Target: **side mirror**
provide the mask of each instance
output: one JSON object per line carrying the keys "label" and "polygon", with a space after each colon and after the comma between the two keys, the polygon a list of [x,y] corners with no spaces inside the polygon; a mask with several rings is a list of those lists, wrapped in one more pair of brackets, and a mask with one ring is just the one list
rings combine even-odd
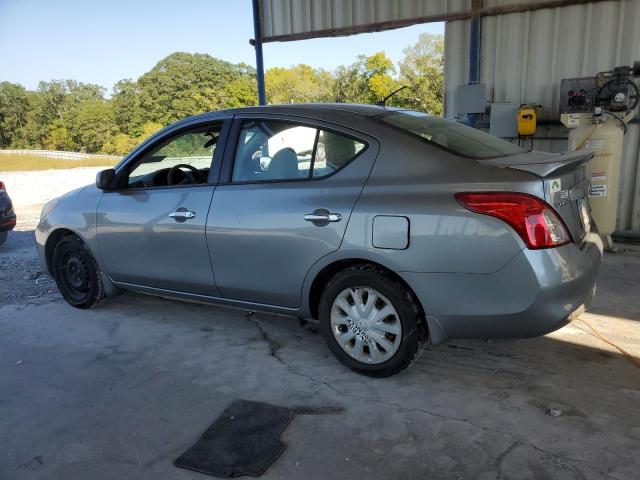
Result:
{"label": "side mirror", "polygon": [[107,191],[114,190],[117,188],[117,177],[116,173],[114,169],[106,169],[108,170],[103,170],[97,173],[96,178],[96,185],[99,189]]}

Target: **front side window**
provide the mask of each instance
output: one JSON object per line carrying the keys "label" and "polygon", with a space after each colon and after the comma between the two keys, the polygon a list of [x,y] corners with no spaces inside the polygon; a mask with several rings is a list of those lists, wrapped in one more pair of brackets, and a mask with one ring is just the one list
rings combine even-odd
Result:
{"label": "front side window", "polygon": [[129,173],[128,184],[129,188],[142,188],[197,184],[206,183],[221,130],[221,124],[214,124],[184,132],[164,142],[147,152],[134,164]]}
{"label": "front side window", "polygon": [[511,143],[494,136],[451,120],[432,116],[420,112],[399,110],[381,116],[382,121],[411,134],[416,135],[429,142],[460,155],[477,159],[483,159],[507,156],[524,152],[524,150]]}
{"label": "front side window", "polygon": [[341,168],[363,150],[365,144],[343,135],[311,127],[288,122],[264,120],[245,121],[239,135],[232,178],[232,182],[278,181],[295,180],[326,176]]}

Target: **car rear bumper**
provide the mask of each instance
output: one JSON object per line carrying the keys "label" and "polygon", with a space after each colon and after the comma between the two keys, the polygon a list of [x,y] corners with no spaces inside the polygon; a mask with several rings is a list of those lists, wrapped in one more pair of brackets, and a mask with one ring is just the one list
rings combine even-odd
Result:
{"label": "car rear bumper", "polygon": [[17,215],[13,214],[12,215],[4,216],[0,216],[0,232],[8,231],[13,230],[16,225],[16,216]]}
{"label": "car rear bumper", "polygon": [[524,249],[499,270],[491,274],[426,273],[402,272],[401,275],[413,289],[424,307],[432,334],[432,342],[439,343],[447,338],[520,338],[540,336],[562,327],[585,310],[593,298],[603,247],[599,235],[590,233],[581,246],[572,244],[552,249],[536,250]]}

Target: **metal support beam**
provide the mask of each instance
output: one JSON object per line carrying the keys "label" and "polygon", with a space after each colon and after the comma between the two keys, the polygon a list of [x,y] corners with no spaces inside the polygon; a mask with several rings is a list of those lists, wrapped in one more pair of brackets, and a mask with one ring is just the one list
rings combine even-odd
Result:
{"label": "metal support beam", "polygon": [[258,91],[258,97],[259,105],[266,105],[264,74],[263,57],[262,44],[262,34],[260,13],[259,0],[253,0],[254,39],[253,44],[255,49],[256,61],[256,71]]}
{"label": "metal support beam", "polygon": [[[479,14],[482,7],[482,0],[472,0],[472,15],[469,22],[470,28],[469,43],[468,83],[478,83],[480,80],[480,57],[481,35],[481,18]],[[480,114],[470,113],[467,117],[467,122],[469,126],[475,127]]]}
{"label": "metal support beam", "polygon": [[481,1],[473,0],[472,5],[473,5],[472,10],[474,14],[470,19],[469,54],[469,62],[468,81],[471,83],[475,83],[479,82],[480,78],[479,72],[480,66],[481,18],[478,13],[481,7]]}

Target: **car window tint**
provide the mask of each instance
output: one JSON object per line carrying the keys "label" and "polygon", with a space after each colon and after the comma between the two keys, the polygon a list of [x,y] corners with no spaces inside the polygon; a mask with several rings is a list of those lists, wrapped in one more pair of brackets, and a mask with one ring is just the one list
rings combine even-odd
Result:
{"label": "car window tint", "polygon": [[204,127],[179,134],[168,142],[164,141],[143,156],[130,171],[128,183],[130,187],[153,187],[169,185],[169,171],[172,167],[182,164],[188,165],[196,169],[197,173],[184,167],[173,173],[171,180],[171,185],[179,185],[205,183],[210,169],[217,141],[220,135],[221,125],[210,125]]}
{"label": "car window tint", "polygon": [[318,129],[287,122],[257,120],[244,122],[238,141],[232,177],[232,181],[236,182],[247,181],[265,181],[303,179],[308,178]]}
{"label": "car window tint", "polygon": [[471,158],[492,158],[506,156],[524,152],[524,150],[511,143],[489,134],[454,121],[432,116],[419,112],[401,110],[386,114],[381,117],[383,121],[395,127],[422,138],[430,143],[434,143],[452,152]]}
{"label": "car window tint", "polygon": [[328,175],[341,168],[359,153],[365,146],[365,144],[351,138],[321,129],[318,140],[313,170],[313,177],[320,177]]}

